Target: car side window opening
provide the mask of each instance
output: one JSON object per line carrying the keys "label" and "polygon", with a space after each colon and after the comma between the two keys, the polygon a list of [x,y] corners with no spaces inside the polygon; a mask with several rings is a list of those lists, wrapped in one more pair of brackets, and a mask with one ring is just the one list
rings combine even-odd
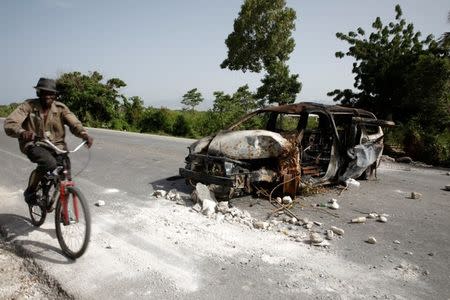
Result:
{"label": "car side window opening", "polygon": [[[333,133],[330,121],[328,115],[320,112],[316,112],[307,114],[307,120],[301,144],[302,148],[302,158],[301,156],[302,171],[303,175],[308,175],[314,177],[319,177],[325,175],[330,161],[333,142]],[[304,115],[302,121],[304,122],[306,115]]]}

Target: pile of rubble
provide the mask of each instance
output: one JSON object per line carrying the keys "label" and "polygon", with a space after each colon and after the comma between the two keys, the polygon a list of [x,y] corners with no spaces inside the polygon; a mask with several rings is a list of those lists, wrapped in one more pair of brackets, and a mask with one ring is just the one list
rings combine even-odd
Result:
{"label": "pile of rubble", "polygon": [[[253,218],[249,212],[235,207],[231,207],[228,201],[217,201],[213,193],[209,190],[207,186],[198,182],[189,199],[192,203],[191,210],[204,215],[219,222],[238,223],[252,230],[259,230],[280,232],[294,241],[308,243],[312,245],[325,247],[330,245],[328,241],[337,238],[344,236],[344,230],[338,227],[332,226],[328,229],[324,229],[322,223],[308,220],[307,218],[298,219],[294,217],[290,217],[286,215],[282,216],[284,212],[279,212],[275,217],[270,220],[264,221]],[[179,204],[187,204],[187,199],[183,199],[175,189],[168,192],[161,190],[156,190],[153,194],[153,196],[177,202]],[[286,195],[285,197],[276,199],[279,203],[286,204],[292,204],[292,198]],[[331,199],[329,205],[330,209],[335,209],[339,208],[336,199]],[[306,229],[310,232],[308,233],[302,229]]]}

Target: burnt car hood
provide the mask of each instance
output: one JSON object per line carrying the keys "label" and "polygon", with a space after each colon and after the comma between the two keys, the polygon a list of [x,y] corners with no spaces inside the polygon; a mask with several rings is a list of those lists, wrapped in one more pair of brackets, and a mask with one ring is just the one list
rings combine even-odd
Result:
{"label": "burnt car hood", "polygon": [[239,160],[256,159],[261,159],[281,156],[292,146],[290,142],[279,134],[271,131],[263,130],[243,130],[241,131],[221,131],[216,135],[203,138],[194,143],[190,147],[191,153],[195,154],[202,153],[218,156],[224,156],[230,158]]}

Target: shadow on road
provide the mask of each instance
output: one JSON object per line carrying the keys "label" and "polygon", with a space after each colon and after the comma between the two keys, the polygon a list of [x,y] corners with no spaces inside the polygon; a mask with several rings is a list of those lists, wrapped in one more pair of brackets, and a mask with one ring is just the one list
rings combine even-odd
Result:
{"label": "shadow on road", "polygon": [[190,194],[192,190],[192,188],[186,184],[184,178],[183,178],[179,176],[173,176],[171,177],[165,178],[154,181],[149,183],[151,186],[153,190],[164,189],[162,190],[168,191],[172,189],[175,189],[180,192]]}
{"label": "shadow on road", "polygon": [[[55,229],[47,229],[33,226],[28,218],[19,215],[11,214],[0,214],[0,233],[3,240],[9,243],[13,246],[10,251],[22,257],[30,257],[44,261],[59,264],[72,264],[74,261],[68,259],[64,256],[62,251],[58,248],[43,242],[22,238],[27,237],[30,233],[35,231],[47,234],[52,238],[56,239]],[[61,259],[56,259],[54,254],[58,254]]]}

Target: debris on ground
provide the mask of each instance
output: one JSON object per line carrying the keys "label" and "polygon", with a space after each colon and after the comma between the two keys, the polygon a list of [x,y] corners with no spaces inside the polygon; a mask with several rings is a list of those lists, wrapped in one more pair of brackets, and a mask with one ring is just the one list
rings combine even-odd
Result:
{"label": "debris on ground", "polygon": [[164,197],[166,196],[167,192],[164,190],[155,190],[153,194],[153,196],[158,197],[156,198]]}
{"label": "debris on ground", "polygon": [[378,221],[384,223],[388,222],[387,221],[387,218],[384,216],[382,215],[378,217]]}
{"label": "debris on ground", "polygon": [[372,244],[376,244],[377,242],[376,238],[372,236],[371,236],[367,239],[367,243]]}
{"label": "debris on ground", "polygon": [[445,188],[446,191],[450,191],[450,184],[448,185],[446,185]]}
{"label": "debris on ground", "polygon": [[99,207],[100,207],[105,205],[105,201],[101,200],[99,200],[94,204]]}
{"label": "debris on ground", "polygon": [[331,230],[327,230],[326,233],[326,237],[328,240],[332,240],[334,237],[334,232]]}
{"label": "debris on ground", "polygon": [[365,223],[366,221],[366,217],[358,217],[353,219],[352,218],[351,223]]}
{"label": "debris on ground", "polygon": [[352,178],[348,178],[350,179],[345,180],[346,187],[349,188],[358,188],[360,186],[360,182],[359,182],[356,180]]}
{"label": "debris on ground", "polygon": [[313,244],[318,244],[323,242],[324,241],[323,236],[316,232],[311,232],[310,235],[310,243]]}
{"label": "debris on ground", "polygon": [[344,235],[344,229],[339,228],[334,226],[331,226],[330,230],[331,228],[331,232],[332,231],[336,234],[341,236]]}
{"label": "debris on ground", "polygon": [[329,201],[328,206],[329,208],[337,210],[340,207],[339,204],[338,204],[336,199],[333,198]]}
{"label": "debris on ground", "polygon": [[368,219],[375,219],[379,218],[379,215],[376,213],[369,213],[367,216]]}
{"label": "debris on ground", "polygon": [[285,204],[291,204],[293,201],[291,197],[289,196],[284,196],[282,199],[282,203]]}
{"label": "debris on ground", "polygon": [[420,199],[422,196],[422,194],[417,192],[411,192],[410,198],[413,199]]}
{"label": "debris on ground", "polygon": [[394,240],[393,243],[395,244],[399,244],[402,243],[398,240]]}

